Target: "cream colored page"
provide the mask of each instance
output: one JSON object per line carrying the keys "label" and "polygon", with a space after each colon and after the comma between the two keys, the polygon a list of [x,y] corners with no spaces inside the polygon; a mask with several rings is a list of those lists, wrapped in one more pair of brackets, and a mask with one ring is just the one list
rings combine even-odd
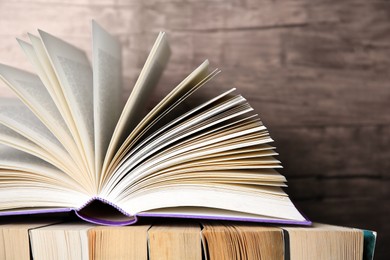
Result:
{"label": "cream colored page", "polygon": [[18,95],[21,99],[40,119],[53,133],[59,140],[67,140],[62,144],[66,147],[67,145],[75,147],[74,146],[71,135],[63,119],[51,97],[42,83],[42,81],[34,74],[21,70],[0,64],[0,76]]}
{"label": "cream colored page", "polygon": [[166,215],[168,217],[174,215],[187,215],[202,217],[202,216],[219,217],[219,218],[224,217],[232,219],[232,218],[249,219],[247,220],[258,218],[270,220],[274,220],[279,218],[267,216],[256,214],[244,213],[240,212],[214,208],[198,207],[180,207],[180,209],[175,207],[170,208],[164,208],[149,210],[145,212],[140,213],[145,215],[152,214]]}
{"label": "cream colored page", "polygon": [[[181,122],[187,118],[188,118],[207,106],[208,106],[213,103],[218,102],[224,98],[228,95],[232,93],[235,89],[231,89],[214,98],[209,100],[206,102],[195,107],[189,111],[179,116],[175,119],[171,121],[154,132],[146,137],[146,138],[135,147],[129,152],[125,155],[121,157],[121,161],[118,165],[116,169],[122,165],[124,163],[137,151],[143,147],[149,144],[151,140],[157,137],[161,134],[170,130],[171,129],[180,122]],[[172,111],[167,111],[167,113],[171,112]],[[142,124],[143,122],[139,123]],[[150,117],[145,117],[148,118]]]}
{"label": "cream colored page", "polygon": [[83,186],[83,182],[71,175],[67,174],[51,164],[35,156],[5,145],[0,145],[0,199],[0,210],[25,207],[46,207],[53,206],[62,207],[79,206],[86,202],[90,197],[90,192]]}
{"label": "cream colored page", "polygon": [[101,186],[106,185],[107,179],[112,177],[113,175],[117,175],[116,171],[125,160],[124,157],[129,157],[130,156],[128,152],[132,149],[135,142],[160,120],[169,113],[182,102],[214,76],[220,72],[216,70],[209,74],[207,74],[209,62],[206,60],[177,86],[161,101],[150,111],[125,140],[111,161],[109,166],[100,182]]}
{"label": "cream colored page", "polygon": [[64,157],[60,158],[56,158],[52,153],[44,149],[28,139],[9,128],[1,124],[0,125],[0,143],[7,145],[19,150],[30,154],[50,163],[65,172],[77,171],[74,167],[70,167],[73,165],[71,160],[67,161]]}
{"label": "cream colored page", "polygon": [[[62,117],[52,99],[40,80],[37,76],[31,73],[4,65],[0,65],[0,76],[7,84],[31,110],[65,148],[77,164],[83,169],[83,163],[81,159],[76,145]],[[49,141],[55,140],[52,138],[48,138]]]}
{"label": "cream colored page", "polygon": [[69,107],[55,72],[47,54],[44,46],[40,37],[28,34],[32,45],[26,48],[26,43],[21,45],[21,46],[27,55],[28,58],[34,67],[51,96],[53,100],[65,121],[69,129],[72,134],[73,138],[80,149],[78,149],[82,152],[82,147],[80,137],[73,118]]}
{"label": "cream colored page", "polygon": [[1,99],[0,108],[0,122],[5,125],[21,134],[40,146],[50,151],[54,154],[57,154],[61,156],[67,156],[67,152],[56,138],[28,108],[18,100],[14,99]]}
{"label": "cream colored page", "polygon": [[91,177],[94,177],[94,143],[93,108],[93,79],[92,70],[85,52],[43,31],[39,31],[41,37],[47,53],[51,62],[73,117],[82,143],[84,152],[89,166]]}
{"label": "cream colored page", "polygon": [[133,141],[139,138],[139,135],[144,134],[144,132],[155,124],[159,120],[170,112],[178,105],[191,95],[194,92],[217,74],[219,73],[218,69],[207,75],[209,64],[208,60],[206,60],[177,86],[147,114],[144,118],[136,127],[126,140],[120,149],[123,149]]}
{"label": "cream colored page", "polygon": [[[61,107],[60,105],[53,86],[54,85],[50,80],[48,76],[44,66],[41,62],[40,59],[43,59],[42,57],[40,58],[39,55],[40,52],[35,50],[32,44],[26,42],[19,39],[17,39],[20,46],[24,52],[27,58],[30,62],[33,67],[35,72],[39,77],[42,82],[42,83],[50,95],[53,101],[56,105],[59,111],[61,112]],[[29,35],[32,39],[33,42],[41,41],[40,38],[39,38],[35,36]]]}
{"label": "cream colored page", "polygon": [[[33,46],[30,44],[20,40],[19,43],[30,61],[42,82],[43,86],[39,86],[34,96],[25,95],[23,96],[25,100],[27,104],[45,124],[50,130],[64,146],[78,166],[80,172],[88,173],[85,157],[73,119],[65,100],[60,86],[48,59],[40,38],[29,34]],[[49,117],[45,116],[49,111],[56,111],[56,113]],[[50,102],[50,107],[46,104],[42,107],[42,98],[45,103]],[[27,103],[30,99],[34,102]],[[49,94],[50,96],[52,100],[49,100]],[[22,74],[17,75],[22,76]]]}
{"label": "cream colored page", "polygon": [[[114,175],[115,178],[111,178],[108,186],[112,186],[116,179],[121,179],[126,174],[126,183],[131,183],[134,177],[138,179],[147,174],[149,166],[146,164],[134,170],[134,166],[147,159],[151,155],[176,142],[180,142],[184,137],[193,135],[203,129],[201,128],[207,129],[211,126],[251,111],[253,109],[243,107],[241,111],[238,111],[232,115],[223,117],[218,120],[214,117],[231,108],[237,106],[245,101],[241,96],[237,96],[229,101],[218,105],[201,114],[191,117],[184,122],[165,131],[159,136],[155,137],[153,141],[148,142],[144,147],[132,155],[116,170]],[[162,158],[160,162],[165,164],[172,161],[170,160],[165,161]],[[151,160],[149,164],[155,164],[156,160]],[[208,123],[204,125],[201,124],[207,121],[208,118]],[[171,155],[170,153],[166,152],[165,155]],[[204,141],[203,145],[207,143]],[[115,176],[120,176],[117,178]]]}
{"label": "cream colored page", "polygon": [[121,99],[122,82],[121,67],[121,47],[119,42],[94,21],[92,23],[93,49],[93,76],[94,108],[95,152],[95,163],[96,173],[99,175],[107,149],[120,115],[121,111],[123,107]]}
{"label": "cream colored page", "polygon": [[26,171],[29,171],[39,173],[44,173],[46,172],[51,173],[55,173],[61,175],[65,175],[59,169],[35,156],[26,153],[5,145],[0,144],[0,168],[3,169]]}
{"label": "cream colored page", "polygon": [[94,186],[88,176],[80,173],[80,168],[73,162],[71,157],[66,151],[61,144],[45,126],[37,119],[33,113],[18,100],[10,99],[1,99],[0,104],[0,123],[10,128],[41,147],[55,157],[64,164],[69,171],[65,172],[70,175],[84,185],[87,189],[91,190]]}
{"label": "cream colored page", "polygon": [[[125,196],[131,194],[132,190],[127,188],[134,183],[142,182],[144,179],[156,174],[164,174],[164,170],[169,170],[170,167],[186,162],[186,160],[193,159],[203,155],[218,151],[226,151],[233,148],[231,145],[221,146],[218,150],[206,149],[199,152],[198,149],[214,145],[212,144],[222,143],[226,140],[231,139],[236,139],[240,140],[239,144],[235,145],[235,148],[241,148],[252,144],[254,143],[247,143],[246,139],[241,137],[246,134],[244,130],[221,137],[217,137],[201,142],[195,143],[167,151],[141,165],[125,175],[120,175],[116,180],[120,179],[119,183],[108,185],[102,194],[104,196],[109,192],[107,199],[112,200],[119,196]],[[281,182],[285,181],[285,177],[277,173],[276,176],[268,176],[272,179],[265,179],[268,181],[272,181]],[[231,170],[236,170],[237,176],[235,176],[238,180],[241,173],[236,169],[249,168],[242,166],[233,166]],[[201,172],[205,172],[215,170],[215,167],[206,167],[203,169],[197,169]],[[187,170],[182,171],[185,173],[192,173],[196,172],[196,169]],[[276,164],[262,168],[281,168]],[[180,171],[172,171],[177,174],[178,178],[181,178]],[[269,140],[260,140],[255,144],[259,144],[262,142],[269,142]],[[261,181],[262,179],[260,173],[257,179]],[[229,166],[224,169],[229,171]],[[212,173],[209,174],[212,178]]]}
{"label": "cream colored page", "polygon": [[145,108],[145,104],[149,98],[161,75],[170,55],[170,49],[164,33],[160,33],[151,51],[139,76],[128,100],[122,112],[119,120],[116,126],[105,157],[102,171],[105,172],[115,153],[127,136],[136,126],[142,118],[141,117]]}
{"label": "cream colored page", "polygon": [[[259,194],[252,194],[249,192],[237,191],[214,187],[204,187],[196,185],[184,185],[186,186],[166,187],[156,189],[151,192],[140,192],[125,200],[115,202],[119,207],[133,215],[138,213],[161,208],[178,207],[184,206],[214,208],[232,211],[237,211],[245,213],[268,216],[274,218],[286,219],[304,221],[304,218],[295,207],[288,197],[266,194],[259,196]],[[177,212],[180,212],[180,208],[177,208]]]}
{"label": "cream colored page", "polygon": [[125,140],[116,154],[110,166],[118,164],[120,159],[122,161],[127,152],[131,149],[132,144],[142,136],[149,129],[165,116],[168,114],[177,106],[187,98],[195,91],[202,86],[219,72],[216,70],[207,76],[207,73],[209,62],[206,60],[195,70],[177,86],[161,101],[148,113]]}
{"label": "cream colored page", "polygon": [[[94,225],[82,223],[65,223],[63,224],[58,224],[30,230],[31,249],[33,258],[36,259],[46,260],[59,259],[72,259],[85,260],[92,259],[89,254],[88,235],[88,230],[94,227]],[[47,250],[49,248],[52,250]]]}
{"label": "cream colored page", "polygon": [[[57,208],[77,208],[83,205],[90,198],[82,192],[76,191],[76,187],[66,188],[62,187],[66,185],[62,182],[58,181],[57,184],[48,184],[44,182],[35,182],[29,181],[25,175],[25,180],[21,181],[19,176],[29,174],[24,172],[16,172],[16,176],[10,171],[11,175],[4,175],[5,178],[13,178],[19,181],[16,182],[1,183],[2,188],[0,188],[0,197],[3,198],[0,202],[0,211],[15,211],[20,212],[27,211],[26,214],[29,214],[31,210],[37,211],[40,210],[45,210]],[[4,174],[0,170],[0,175]]]}

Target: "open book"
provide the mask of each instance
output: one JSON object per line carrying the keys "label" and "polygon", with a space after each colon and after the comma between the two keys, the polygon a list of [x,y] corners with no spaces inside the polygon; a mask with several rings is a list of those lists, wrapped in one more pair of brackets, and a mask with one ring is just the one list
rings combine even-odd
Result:
{"label": "open book", "polygon": [[218,73],[217,69],[210,72],[207,59],[148,112],[144,110],[168,60],[170,52],[165,33],[159,34],[127,101],[122,106],[121,77],[121,50],[118,41],[93,21],[92,26],[93,46],[91,66],[85,52],[43,31],[39,31],[39,36],[29,35],[30,43],[19,40],[19,44],[36,71],[37,75],[5,65],[0,65],[0,77],[15,93],[19,99],[2,99],[0,105],[0,215],[42,213],[75,211],[77,215],[88,221],[103,224],[122,225],[135,223],[138,217],[167,217],[221,219],[283,223],[311,224],[298,211],[283,190],[286,179],[274,169],[281,167],[280,162],[274,158],[274,147],[269,145],[272,141],[265,127],[245,99],[233,89],[227,90],[214,97],[206,97],[201,88]]}

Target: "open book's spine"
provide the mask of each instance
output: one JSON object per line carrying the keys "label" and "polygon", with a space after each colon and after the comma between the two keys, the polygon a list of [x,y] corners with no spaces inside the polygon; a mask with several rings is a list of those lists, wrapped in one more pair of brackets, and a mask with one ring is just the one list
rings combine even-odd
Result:
{"label": "open book's spine", "polygon": [[[130,225],[136,223],[138,220],[137,216],[134,215],[134,216],[128,213],[121,208],[111,202],[99,197],[93,197],[84,204],[84,205],[79,208],[74,210],[76,215],[80,218],[88,222],[95,224],[103,225],[116,226]],[[114,208],[114,209],[118,211],[118,214],[122,214],[123,215],[118,218],[112,218],[111,216],[105,217],[103,211],[103,216],[96,216],[89,214],[85,214],[87,213],[83,210],[85,209],[92,203],[96,201],[99,201]]]}

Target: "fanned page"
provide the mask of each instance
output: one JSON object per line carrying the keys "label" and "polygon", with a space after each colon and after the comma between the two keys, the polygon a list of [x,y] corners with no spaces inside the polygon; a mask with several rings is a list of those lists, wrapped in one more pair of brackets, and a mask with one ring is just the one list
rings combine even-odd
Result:
{"label": "fanned page", "polygon": [[111,139],[104,162],[102,170],[103,176],[107,171],[108,167],[121,144],[123,143],[142,118],[145,103],[149,99],[151,94],[156,86],[159,79],[168,61],[170,54],[170,49],[165,36],[165,33],[159,33],[159,34],[153,46],[142,70],[120,116]]}
{"label": "fanned page", "polygon": [[[256,115],[249,114],[253,110],[241,96],[228,91],[215,99],[200,105],[168,125],[158,130],[138,146],[129,154],[99,195],[105,200],[110,201],[126,212],[132,215],[151,216],[170,216],[214,218],[222,212],[221,218],[241,220],[253,220],[262,217],[264,221],[272,222],[278,220],[304,222],[305,218],[299,213],[286,195],[279,187],[284,186],[285,178],[272,169],[280,167],[279,162],[272,157],[273,153],[270,147],[264,145],[273,141]],[[232,217],[236,211],[248,214],[243,216]],[[208,209],[209,215],[203,215],[198,212],[208,212],[202,209]],[[181,211],[182,207],[186,207],[186,212]],[[248,154],[248,147],[252,152]],[[221,152],[226,155],[221,157]]]}
{"label": "fanned page", "polygon": [[[35,75],[31,73],[0,64],[0,77],[18,96],[24,103],[37,117],[48,129],[56,138],[66,150],[80,169],[85,175],[88,171],[82,159],[82,157],[66,124],[57,107],[40,79]],[[65,162],[69,165],[69,160]],[[64,156],[65,160],[68,156]],[[9,114],[12,115],[12,110]],[[54,140],[55,138],[50,138]]]}
{"label": "fanned page", "polygon": [[84,189],[79,183],[48,163],[36,157],[6,146],[0,144],[0,173],[2,177],[0,180],[0,196],[2,199],[0,205],[0,215],[2,215],[1,210],[12,208],[13,211],[22,211],[29,210],[27,213],[32,210],[38,210],[48,208],[76,208],[81,206],[88,197],[85,193]]}
{"label": "fanned page", "polygon": [[101,170],[106,153],[113,133],[121,112],[123,108],[121,98],[122,94],[121,55],[121,47],[118,41],[95,22],[93,20],[92,25],[93,47],[93,86],[94,108],[94,123],[95,145],[95,170],[97,175],[100,175]]}
{"label": "fanned page", "polygon": [[88,164],[89,174],[95,184],[96,181],[94,167],[94,134],[93,111],[93,80],[92,69],[85,52],[43,31],[39,31],[44,46],[60,84],[69,108],[76,125],[81,142],[85,158]]}
{"label": "fanned page", "polygon": [[0,110],[0,122],[5,126],[19,133],[38,145],[53,155],[59,158],[63,157],[65,162],[69,163],[72,161],[67,161],[66,152],[62,145],[60,143],[53,135],[42,123],[39,119],[35,117],[33,113],[27,108],[17,99],[1,99]]}
{"label": "fanned page", "polygon": [[208,70],[209,62],[206,60],[179,84],[145,116],[129,135],[123,143],[111,161],[109,166],[102,177],[100,182],[101,186],[105,185],[108,179],[115,179],[115,175],[119,174],[117,170],[121,163],[125,160],[124,157],[129,157],[131,153],[128,153],[138,140],[139,140],[156,125],[158,126],[158,122],[169,114],[177,105],[181,103],[195,91],[205,84],[209,80],[219,73],[219,71],[215,70],[208,75]]}

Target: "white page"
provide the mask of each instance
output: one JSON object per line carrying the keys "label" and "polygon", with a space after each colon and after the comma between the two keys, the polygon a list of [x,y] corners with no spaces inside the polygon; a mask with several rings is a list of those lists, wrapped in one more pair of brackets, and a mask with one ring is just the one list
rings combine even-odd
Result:
{"label": "white page", "polygon": [[[159,136],[156,137],[149,142],[145,143],[145,146],[134,154],[129,154],[119,169],[116,169],[114,174],[110,180],[108,187],[112,186],[117,180],[122,178],[122,176],[126,175],[126,179],[130,179],[132,175],[138,178],[146,173],[145,168],[142,167],[134,171],[133,167],[142,161],[147,159],[150,155],[174,143],[183,138],[195,134],[203,129],[198,125],[204,121],[220,114],[224,111],[243,103],[246,100],[240,96],[236,96],[230,100],[214,106],[204,113],[198,115],[194,115],[184,122],[165,131]],[[209,127],[220,122],[228,120],[228,115],[218,120],[214,120],[205,126]],[[244,113],[251,112],[251,108],[244,109],[239,111],[235,114],[230,116],[238,116]]]}
{"label": "white page", "polygon": [[[66,151],[61,144],[55,137],[41,122],[26,106],[18,100],[14,99],[0,99],[0,123],[10,128],[41,147],[45,150],[49,152],[59,160],[66,162],[73,162],[70,156]],[[79,180],[87,189],[91,189],[92,185],[90,180],[87,179],[87,176],[80,174],[79,168],[74,167],[77,166],[72,164],[68,167],[74,169],[70,172],[66,172],[74,178]]]}
{"label": "white page", "polygon": [[7,145],[24,152],[28,153],[48,162],[63,171],[67,173],[72,171],[76,171],[73,161],[64,157],[60,158],[55,157],[52,153],[44,149],[28,139],[9,128],[4,125],[0,124],[0,143]]}
{"label": "white page", "polygon": [[112,176],[120,163],[122,162],[124,158],[133,146],[135,142],[151,128],[167,115],[172,112],[172,110],[180,104],[203,85],[220,72],[216,69],[210,74],[207,73],[209,62],[206,60],[180,83],[153,108],[142,120],[130,134],[122,144],[119,150],[118,150],[108,166],[105,164],[105,175],[101,178],[100,183],[101,187],[106,182],[107,178]]}
{"label": "white page", "polygon": [[[294,206],[288,197],[266,194],[259,196],[259,194],[251,194],[250,192],[238,191],[215,187],[206,187],[194,185],[179,185],[175,186],[162,188],[151,191],[138,193],[131,197],[124,200],[115,202],[119,207],[133,215],[138,213],[161,208],[178,207],[184,206],[187,207],[199,207],[214,208],[266,216],[282,219],[286,219],[304,221],[305,219]],[[177,208],[177,212],[180,213],[180,208]]]}
{"label": "white page", "polygon": [[79,160],[79,157],[77,147],[67,126],[51,97],[40,79],[35,75],[31,73],[11,67],[6,65],[0,64],[0,77],[19,97],[53,134],[61,143],[70,154],[73,155],[75,160]]}
{"label": "white page", "polygon": [[170,56],[170,49],[164,33],[160,32],[156,40],[141,72],[139,76],[128,100],[122,112],[119,120],[116,126],[105,157],[102,171],[105,172],[114,155],[117,150],[137,124],[140,122],[143,110],[146,103],[154,89]]}
{"label": "white page", "polygon": [[43,31],[39,30],[40,35],[45,48],[58,79],[74,120],[83,146],[83,150],[87,160],[90,171],[91,178],[94,178],[94,137],[93,114],[93,79],[92,70],[85,52]]}
{"label": "white page", "polygon": [[41,79],[61,114],[67,125],[81,153],[81,157],[86,157],[82,152],[83,150],[79,134],[77,129],[69,107],[55,72],[47,54],[44,46],[40,37],[35,36],[31,34],[28,34],[30,40],[32,44],[31,45],[27,43],[20,41],[19,42],[27,57],[30,61],[38,75]]}
{"label": "white page", "polygon": [[14,99],[4,99],[4,98],[0,100],[0,122],[42,147],[61,157],[62,156],[69,156],[64,148],[61,144],[56,138],[38,118],[22,103],[18,100]]}
{"label": "white page", "polygon": [[121,47],[119,42],[94,21],[92,21],[93,53],[93,87],[94,109],[95,151],[95,169],[97,174],[100,174],[106,152],[123,107],[121,99],[122,90],[121,59]]}
{"label": "white page", "polygon": [[18,211],[23,208],[38,209],[44,207],[77,207],[83,205],[90,197],[77,182],[73,180],[66,175],[42,161],[30,155],[5,146],[0,145],[0,198],[0,210]]}
{"label": "white page", "polygon": [[46,172],[48,176],[53,176],[57,175],[61,176],[66,176],[66,174],[62,172],[57,168],[35,156],[26,153],[5,145],[0,144],[0,169],[17,170],[22,171],[31,172],[44,175]]}
{"label": "white page", "polygon": [[[49,127],[59,131],[64,128],[64,130],[61,135],[71,136],[63,119],[51,97],[39,77],[32,73],[15,68],[0,63],[0,76],[5,83],[15,92],[26,105],[30,107],[32,111],[37,113],[39,117],[41,117],[43,122]],[[52,126],[56,126],[60,129],[56,129]]]}
{"label": "white page", "polygon": [[42,227],[30,230],[29,232],[31,244],[31,250],[33,259],[47,260],[58,259],[62,260],[69,259],[73,259],[84,260],[93,259],[96,257],[92,257],[92,252],[89,251],[88,230],[95,226],[91,224],[81,223],[62,223],[64,224],[59,224]]}
{"label": "white page", "polygon": [[[114,172],[130,157],[141,148],[150,143],[150,141],[162,133],[172,129],[175,125],[199,111],[205,107],[215,102],[219,101],[224,98],[228,95],[232,93],[235,89],[233,88],[221,94],[216,97],[205,102],[195,107],[189,111],[177,117],[147,136],[145,139],[134,147],[133,148],[131,144],[127,147],[123,156],[119,157],[120,161],[116,167]],[[163,112],[165,113],[160,113],[160,115],[165,114],[172,112],[173,108]],[[139,135],[143,134],[146,129],[142,130],[142,131]],[[159,119],[154,119],[152,123]],[[130,137],[134,134],[132,133],[129,137]],[[141,125],[144,120],[140,123]],[[144,126],[141,127],[144,128]]]}
{"label": "white page", "polygon": [[[33,67],[35,72],[39,77],[41,79],[42,83],[50,95],[53,101],[56,105],[60,113],[63,114],[61,111],[62,108],[59,102],[58,98],[54,89],[54,82],[50,79],[48,74],[51,74],[46,72],[47,66],[44,65],[44,58],[47,58],[47,56],[44,52],[40,38],[29,34],[30,37],[35,44],[40,46],[35,49],[32,44],[26,42],[19,39],[17,39],[20,46]],[[43,50],[39,51],[40,49],[41,46]],[[49,63],[48,59],[46,63]]]}
{"label": "white page", "polygon": [[160,215],[165,215],[166,217],[179,216],[188,216],[190,215],[196,217],[204,217],[204,216],[220,218],[222,217],[227,218],[233,218],[246,219],[249,221],[254,219],[259,218],[266,220],[276,220],[281,218],[272,217],[256,214],[244,213],[236,211],[232,211],[221,209],[201,207],[182,207],[178,208],[175,207],[171,208],[165,208],[150,210],[143,212],[138,215],[146,216],[155,214]]}

